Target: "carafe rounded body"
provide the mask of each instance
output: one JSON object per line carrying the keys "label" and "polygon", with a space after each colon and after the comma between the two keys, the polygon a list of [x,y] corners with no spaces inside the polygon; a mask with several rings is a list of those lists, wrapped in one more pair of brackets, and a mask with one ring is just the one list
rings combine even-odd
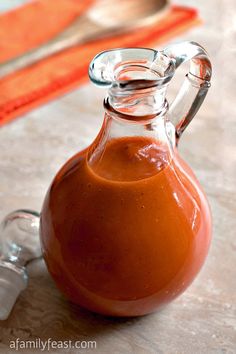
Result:
{"label": "carafe rounded body", "polygon": [[[167,103],[165,99],[166,77],[171,77],[171,66],[174,62],[165,54],[165,58],[156,58],[155,66],[160,66],[164,74],[140,59],[138,49],[133,49],[132,55],[139,57],[133,65],[130,58],[125,57],[121,60],[122,54],[112,71],[116,71],[115,79],[109,81],[104,73],[99,77],[100,72],[108,67],[106,53],[102,53],[103,57],[95,58],[91,66],[90,77],[98,83],[101,78],[108,82],[112,81],[109,96],[105,101],[106,112],[103,126],[98,136],[90,146],[70,159],[57,174],[52,183],[45,198],[41,216],[41,238],[44,257],[50,273],[63,293],[72,301],[95,312],[115,316],[135,316],[149,313],[174,299],[186,289],[200,270],[208,252],[211,238],[211,216],[205,194],[191,169],[180,157],[177,148],[177,143],[189,117],[171,122]],[[201,85],[195,93],[196,98],[200,90],[206,90],[207,85]],[[199,82],[208,79],[197,76]],[[99,73],[96,64],[100,60]],[[115,56],[117,52],[107,52]],[[175,103],[175,110],[180,105]],[[191,85],[196,89],[189,77]]]}

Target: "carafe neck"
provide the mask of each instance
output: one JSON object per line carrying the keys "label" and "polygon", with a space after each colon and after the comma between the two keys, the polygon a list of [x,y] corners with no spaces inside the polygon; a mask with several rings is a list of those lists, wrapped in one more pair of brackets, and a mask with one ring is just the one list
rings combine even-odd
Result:
{"label": "carafe neck", "polygon": [[[129,142],[131,146],[134,141],[136,146],[139,139],[142,148],[136,150],[131,148],[131,153],[135,155],[133,161],[136,159],[150,161],[151,157],[155,159],[155,163],[157,167],[156,172],[172,159],[173,155],[173,147],[175,143],[173,143],[172,138],[174,138],[174,129],[171,137],[169,127],[169,123],[166,119],[163,109],[160,114],[151,114],[148,116],[138,116],[139,121],[135,115],[132,120],[130,120],[131,115],[124,114],[114,110],[109,104],[109,100],[105,99],[105,105],[106,111],[103,124],[99,134],[90,148],[88,154],[88,162],[91,167],[96,166],[103,165],[104,157],[106,160],[106,153],[112,143],[117,142]],[[148,171],[143,170],[144,175],[146,175]]]}
{"label": "carafe neck", "polygon": [[168,85],[158,86],[150,81],[144,80],[137,80],[132,83],[132,88],[130,84],[127,88],[122,86],[114,84],[109,88],[108,93],[108,97],[105,99],[104,104],[106,111],[112,112],[122,119],[136,122],[152,120],[157,117],[165,115],[168,108],[167,102],[165,98],[167,86]]}

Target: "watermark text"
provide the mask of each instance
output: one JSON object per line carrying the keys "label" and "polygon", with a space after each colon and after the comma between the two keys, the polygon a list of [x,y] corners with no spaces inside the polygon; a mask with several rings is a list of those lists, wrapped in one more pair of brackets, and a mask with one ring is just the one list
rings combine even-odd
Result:
{"label": "watermark text", "polygon": [[42,351],[49,351],[52,349],[96,349],[97,345],[96,341],[88,341],[84,340],[80,341],[64,340],[54,340],[51,338],[46,339],[48,340],[42,340],[39,338],[34,339],[30,340],[23,340],[19,338],[14,339],[16,340],[11,340],[9,344],[9,347],[17,351],[23,349],[37,349]]}

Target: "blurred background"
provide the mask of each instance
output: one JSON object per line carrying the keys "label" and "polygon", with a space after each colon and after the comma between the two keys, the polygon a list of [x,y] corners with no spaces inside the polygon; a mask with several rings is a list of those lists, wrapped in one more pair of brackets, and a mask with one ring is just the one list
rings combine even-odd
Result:
{"label": "blurred background", "polygon": [[[39,210],[49,184],[60,166],[71,156],[89,144],[97,135],[103,120],[103,99],[107,92],[97,88],[87,81],[87,65],[97,51],[122,46],[138,46],[160,48],[177,41],[190,40],[200,43],[208,52],[213,64],[212,86],[202,107],[181,138],[179,149],[184,159],[190,164],[207,194],[212,210],[214,225],[214,237],[209,256],[203,271],[188,291],[163,312],[132,323],[132,328],[128,328],[125,323],[108,322],[90,316],[89,321],[81,314],[80,320],[73,318],[51,281],[43,264],[32,269],[32,279],[29,288],[17,304],[10,320],[0,325],[1,331],[0,335],[3,345],[7,345],[10,334],[24,329],[28,334],[44,338],[59,336],[78,338],[86,333],[93,338],[97,336],[101,353],[109,352],[111,345],[119,353],[236,353],[236,308],[235,258],[236,200],[235,186],[236,166],[235,84],[236,80],[235,60],[236,50],[236,4],[234,0],[172,0],[155,22],[142,29],[130,29],[121,34],[87,43],[62,53],[0,80],[0,197],[0,217],[11,211],[22,207]],[[45,42],[64,29],[79,12],[84,13],[90,6],[87,1],[71,0],[49,1],[0,0],[0,7],[0,61],[3,63]],[[174,79],[169,88],[168,95],[170,101],[175,97],[189,66],[183,65],[177,71]],[[100,338],[108,323],[112,329],[105,335],[105,339]],[[30,10],[20,12],[22,3],[29,3]],[[58,322],[62,328],[58,332],[53,324]],[[114,6],[119,6],[119,1],[108,2]],[[34,310],[34,320],[30,310],[23,312],[24,308]],[[100,334],[91,328],[99,328]],[[139,1],[139,7],[145,2]]]}

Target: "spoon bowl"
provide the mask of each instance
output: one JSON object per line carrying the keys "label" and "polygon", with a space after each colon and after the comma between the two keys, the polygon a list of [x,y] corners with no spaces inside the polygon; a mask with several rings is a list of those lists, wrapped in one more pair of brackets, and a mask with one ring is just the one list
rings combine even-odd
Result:
{"label": "spoon bowl", "polygon": [[146,1],[136,0],[125,0],[113,1],[111,6],[107,0],[100,0],[92,7],[91,7],[87,13],[87,17],[91,20],[103,27],[121,27],[121,26],[125,29],[142,26],[148,25],[162,17],[165,12],[169,9],[169,3],[165,0],[150,0]]}
{"label": "spoon bowl", "polygon": [[71,47],[93,40],[110,36],[118,33],[127,32],[128,30],[142,27],[158,21],[166,12],[169,8],[169,0],[118,0],[114,1],[106,0],[98,0],[88,10],[84,15],[78,17],[63,31],[58,35],[46,43],[6,62],[0,64],[0,79],[14,72],[29,66],[37,62]]}

